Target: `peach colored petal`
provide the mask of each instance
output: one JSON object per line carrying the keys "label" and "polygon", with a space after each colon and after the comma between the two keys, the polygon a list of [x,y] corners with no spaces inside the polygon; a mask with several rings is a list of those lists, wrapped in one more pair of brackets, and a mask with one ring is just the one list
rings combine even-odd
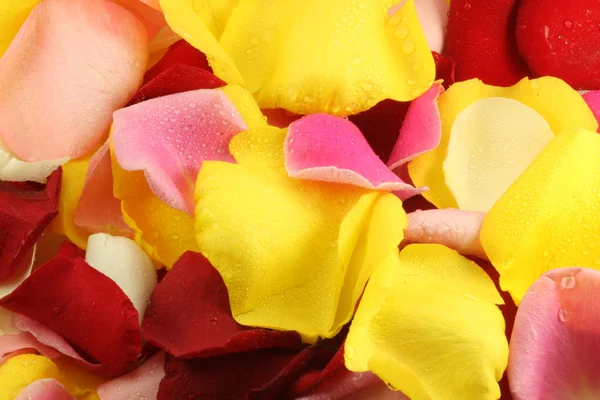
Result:
{"label": "peach colored petal", "polygon": [[[431,50],[438,53],[442,53],[446,28],[448,21],[449,1],[445,0],[417,0],[415,4],[417,15],[424,33],[428,45]],[[393,15],[405,2],[405,0],[390,8],[389,15]]]}
{"label": "peach colored petal", "polygon": [[48,378],[35,381],[24,388],[14,400],[75,400],[74,396],[71,396],[64,386],[56,380],[52,378]]}
{"label": "peach colored petal", "polygon": [[156,399],[160,383],[165,374],[164,366],[165,352],[159,352],[136,369],[125,375],[100,385],[97,390],[101,400],[129,400],[133,399],[140,400],[152,400]]}
{"label": "peach colored petal", "polygon": [[114,111],[125,104],[141,83],[148,56],[146,31],[137,18],[124,8],[107,0],[45,0],[35,7],[0,61],[0,133],[7,147],[19,158],[30,162],[82,156],[100,144],[107,132]]}
{"label": "peach colored petal", "polygon": [[163,14],[159,7],[155,7],[156,4],[151,4],[151,2],[146,0],[111,0],[124,7],[134,14],[143,24],[146,29],[148,40],[152,39],[167,25]]}

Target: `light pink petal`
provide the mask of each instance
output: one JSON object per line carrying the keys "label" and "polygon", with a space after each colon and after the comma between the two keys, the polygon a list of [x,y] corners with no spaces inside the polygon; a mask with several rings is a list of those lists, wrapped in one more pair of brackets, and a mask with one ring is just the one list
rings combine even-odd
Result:
{"label": "light pink petal", "polygon": [[125,375],[100,385],[97,390],[99,396],[101,400],[128,400],[132,399],[141,400],[156,400],[160,382],[165,375],[164,364],[165,357],[164,352],[159,352],[139,367],[131,372]]}
{"label": "light pink petal", "polygon": [[479,235],[482,223],[485,213],[481,212],[460,210],[456,209],[433,210],[417,211],[408,214],[408,225],[405,231],[405,243],[431,243],[440,244],[453,249],[464,255],[471,255],[486,259],[487,258],[479,240]]}
{"label": "light pink petal", "polygon": [[[417,14],[427,42],[430,49],[438,53],[442,53],[447,24],[448,22],[449,2],[446,0],[417,0],[415,3]],[[406,1],[405,0],[391,7],[388,14],[391,16],[400,9]]]}
{"label": "light pink petal", "polygon": [[64,158],[75,158],[89,152],[103,141],[115,110],[123,106],[135,92],[142,80],[148,56],[147,34],[143,26],[135,16],[124,8],[108,0],[46,0],[37,4],[0,61],[0,133],[7,147],[21,159],[31,162]]}
{"label": "light pink petal", "polygon": [[21,333],[23,334],[9,335],[4,335],[0,336],[0,364],[6,361],[7,358],[11,356],[16,352],[23,353],[30,353],[34,350],[49,358],[56,358],[61,354],[51,347],[41,344],[35,337],[28,333]]}
{"label": "light pink petal", "polygon": [[393,191],[413,191],[417,189],[403,181],[390,170],[373,151],[359,129],[351,122],[345,119],[325,114],[312,114],[293,122],[289,126],[284,148],[286,168],[289,176],[300,179],[342,183],[349,184],[370,189]]}
{"label": "light pink petal", "polygon": [[400,134],[388,161],[389,168],[393,170],[421,154],[434,149],[439,145],[441,137],[441,121],[437,103],[437,99],[443,91],[442,85],[437,81],[431,88],[411,103],[400,131]]}
{"label": "light pink petal", "polygon": [[233,135],[248,129],[242,117],[224,93],[220,90],[200,89],[152,99],[114,112],[113,137],[114,151],[118,162],[126,171],[143,170],[150,187],[159,198],[172,207],[193,214],[193,188],[203,160],[215,160],[235,162],[227,147]]}
{"label": "light pink petal", "polygon": [[600,306],[600,271],[583,268],[564,268],[550,271],[543,275],[529,288],[518,309],[510,343],[508,378],[514,400],[552,400],[575,399],[600,399],[600,314],[598,310]]}
{"label": "light pink petal", "polygon": [[[582,96],[585,101],[593,113],[596,119],[600,123],[600,90],[595,91],[588,91],[582,94]],[[598,131],[600,132],[600,127]]]}
{"label": "light pink petal", "polygon": [[108,233],[121,236],[132,237],[133,233],[123,220],[120,201],[113,196],[113,179],[110,155],[109,142],[102,145],[92,157],[88,169],[85,182],[74,217],[75,224],[88,231],[94,233]]}
{"label": "light pink petal", "polygon": [[30,384],[21,391],[14,400],[75,400],[74,396],[71,396],[64,386],[53,378],[49,378],[47,379],[41,379]]}

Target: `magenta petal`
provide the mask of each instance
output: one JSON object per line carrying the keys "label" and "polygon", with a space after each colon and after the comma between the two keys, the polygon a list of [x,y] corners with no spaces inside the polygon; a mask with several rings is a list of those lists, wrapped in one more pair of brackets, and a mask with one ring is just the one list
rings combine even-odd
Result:
{"label": "magenta petal", "polygon": [[114,112],[113,134],[112,138],[117,161],[123,169],[131,171],[143,170],[149,185],[153,192],[169,206],[193,214],[193,188],[203,160],[215,160],[235,162],[228,149],[229,142],[233,136],[247,128],[243,118],[225,94],[221,90],[200,89],[152,99]]}
{"label": "magenta petal", "polygon": [[[582,96],[585,101],[593,113],[596,119],[600,123],[600,90],[595,91],[585,92]],[[600,132],[600,127],[598,131]]]}
{"label": "magenta petal", "polygon": [[518,309],[510,343],[508,374],[510,388],[515,400],[600,399],[600,314],[598,310],[600,306],[600,272],[595,270],[575,267],[552,270],[543,275],[529,288]]}
{"label": "magenta petal", "polygon": [[370,189],[397,191],[416,190],[412,186],[404,182],[385,165],[373,151],[359,129],[351,121],[325,114],[313,114],[292,122],[289,126],[285,144],[285,161],[288,174],[292,177],[302,179],[349,184]]}
{"label": "magenta petal", "polygon": [[120,400],[143,399],[156,399],[160,383],[165,375],[164,365],[165,361],[165,352],[159,352],[136,369],[129,373],[100,385],[97,390],[99,396],[101,400]]}
{"label": "magenta petal", "polygon": [[14,400],[76,400],[69,393],[61,383],[52,378],[42,379],[30,384],[21,391]]}
{"label": "magenta petal", "polygon": [[417,156],[434,149],[439,145],[441,137],[441,121],[439,111],[437,105],[437,99],[443,91],[442,85],[437,81],[426,92],[411,103],[401,129],[400,134],[388,162],[389,168],[393,170],[409,161]]}

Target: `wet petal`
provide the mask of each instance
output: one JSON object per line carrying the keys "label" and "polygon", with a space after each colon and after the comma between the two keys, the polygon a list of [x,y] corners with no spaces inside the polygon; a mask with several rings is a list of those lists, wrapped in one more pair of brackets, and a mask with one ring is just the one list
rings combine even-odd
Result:
{"label": "wet petal", "polygon": [[[134,93],[141,81],[147,59],[147,42],[145,28],[129,11],[107,0],[94,0],[83,2],[75,0],[49,0],[38,4],[31,13],[15,40],[0,61],[0,130],[3,140],[13,153],[25,161],[53,160],[66,157],[73,158],[84,155],[100,144],[109,126],[113,111],[124,105]],[[47,115],[52,115],[52,124],[47,123]]]}
{"label": "wet petal", "polygon": [[439,83],[435,83],[431,88],[412,102],[409,107],[397,140],[387,164],[392,170],[406,163],[415,157],[434,149],[439,145],[441,136],[441,125],[440,114],[437,105],[437,100],[439,96],[443,91],[443,86]]}
{"label": "wet petal", "polygon": [[484,218],[481,234],[482,245],[491,262],[500,274],[500,282],[502,289],[509,292],[518,305],[526,291],[535,280],[545,272],[558,267],[577,266],[600,269],[600,251],[597,240],[600,236],[598,214],[600,203],[598,203],[600,161],[600,137],[595,131],[578,130],[558,134],[496,203]]}
{"label": "wet petal", "polygon": [[150,100],[117,111],[114,115],[112,138],[116,160],[122,168],[128,171],[143,170],[148,183],[154,194],[171,207],[192,214],[193,206],[193,184],[204,160],[234,161],[228,150],[229,141],[234,135],[248,128],[242,118],[226,95],[221,91],[200,89]]}
{"label": "wet petal", "polygon": [[[444,46],[444,39],[448,17],[449,2],[445,0],[419,0],[415,2],[417,14],[429,47],[432,51],[441,52]],[[392,15],[400,9],[404,2],[401,2],[390,9],[389,14]]]}
{"label": "wet petal", "polygon": [[131,372],[108,382],[101,384],[97,389],[100,400],[129,400],[133,399],[144,400],[149,400],[156,399],[160,383],[165,375],[164,367],[165,357],[165,352],[159,352],[140,366]]}
{"label": "wet petal", "polygon": [[595,398],[600,394],[599,379],[598,338],[600,334],[600,319],[595,310],[600,306],[597,296],[600,285],[600,272],[584,268],[563,268],[551,271],[543,275],[528,289],[518,309],[510,345],[510,355],[508,371],[511,391],[515,400],[569,399]]}
{"label": "wet petal", "polygon": [[303,118],[290,124],[285,143],[285,152],[286,170],[291,177],[308,180],[343,183],[365,188],[389,191],[416,189],[403,182],[377,157],[360,131],[356,126],[347,120],[324,114],[314,114]]}
{"label": "wet petal", "polygon": [[502,300],[492,281],[481,268],[452,250],[440,245],[419,244],[406,247],[400,254],[392,254],[378,265],[368,284],[350,329],[345,348],[346,367],[354,371],[371,370],[386,382],[415,400],[435,398],[452,399],[497,399],[501,396],[498,384],[506,366],[508,355],[508,345],[504,332],[504,320],[496,304],[502,304]]}
{"label": "wet petal", "polygon": [[[423,193],[424,197],[439,208],[458,208],[456,200],[446,184],[443,168],[444,162],[448,154],[448,148],[453,128],[458,116],[466,109],[478,100],[498,97],[515,100],[532,109],[546,120],[554,134],[581,127],[588,129],[596,130],[598,125],[593,115],[579,94],[559,79],[548,77],[532,80],[524,79],[514,86],[508,87],[497,87],[485,85],[480,80],[473,80],[453,84],[448,90],[441,94],[438,100],[438,106],[442,122],[442,134],[439,146],[433,150],[422,155],[411,161],[408,166],[410,176],[416,186],[427,186],[430,190]],[[494,123],[502,123],[508,119],[504,114],[497,114],[487,128],[492,128]],[[501,169],[508,167],[508,162],[498,168]],[[478,169],[479,165],[472,168]]]}
{"label": "wet petal", "polygon": [[15,398],[15,400],[74,400],[75,398],[71,396],[64,386],[60,382],[53,378],[47,378],[39,380],[33,382],[23,389]]}
{"label": "wet petal", "polygon": [[446,209],[442,210],[434,210],[418,211],[407,214],[408,220],[408,225],[405,231],[405,241],[408,243],[422,243],[441,244],[455,250],[459,253],[465,255],[472,255],[483,258],[487,258],[480,242],[479,236],[482,222],[485,214],[481,212],[475,212],[452,209]]}

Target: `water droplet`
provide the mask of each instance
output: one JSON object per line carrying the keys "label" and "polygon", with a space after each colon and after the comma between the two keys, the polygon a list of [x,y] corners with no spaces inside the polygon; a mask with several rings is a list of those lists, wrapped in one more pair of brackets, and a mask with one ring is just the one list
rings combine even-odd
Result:
{"label": "water droplet", "polygon": [[361,85],[362,89],[368,92],[369,91],[371,91],[373,87],[370,83],[364,82]]}
{"label": "water droplet", "polygon": [[288,98],[291,102],[295,102],[297,100],[298,96],[298,91],[296,87],[294,86],[290,86],[287,92]]}
{"label": "water droplet", "polygon": [[399,39],[403,39],[407,37],[408,35],[408,30],[406,27],[402,26],[400,26],[395,32],[395,36]]}
{"label": "water droplet", "polygon": [[471,294],[467,293],[463,295],[465,296],[464,297],[469,300],[475,301],[476,299],[476,297]]}
{"label": "water droplet", "polygon": [[565,309],[561,308],[558,312],[558,316],[560,320],[560,321],[565,322],[569,319],[569,312]]}
{"label": "water droplet", "polygon": [[567,277],[563,277],[560,284],[561,288],[566,289],[570,289],[574,287],[576,282],[575,283],[575,278],[572,276],[565,276]]}
{"label": "water droplet", "polygon": [[567,20],[567,21],[564,22],[564,26],[568,29],[571,29],[573,24],[572,21]]}
{"label": "water droplet", "polygon": [[259,39],[258,39],[255,37],[251,37],[250,40],[249,40],[251,44],[255,45],[259,43]]}
{"label": "water droplet", "polygon": [[61,308],[59,307],[54,307],[53,310],[54,313],[59,313],[61,310]]}
{"label": "water droplet", "polygon": [[417,71],[421,69],[422,65],[419,63],[415,63],[412,68],[414,70],[412,71]]}
{"label": "water droplet", "polygon": [[218,320],[219,319],[215,316],[210,316],[209,318],[209,322],[214,323],[216,323]]}
{"label": "water droplet", "polygon": [[468,2],[466,2],[463,7],[465,11],[471,11],[472,9],[472,7],[470,3]]}
{"label": "water droplet", "polygon": [[406,40],[402,43],[401,48],[402,52],[407,55],[411,54],[413,53],[415,49],[415,45],[414,41],[410,40]]}
{"label": "water droplet", "polygon": [[174,240],[178,240],[179,239],[179,235],[175,234],[174,234],[170,237]]}

